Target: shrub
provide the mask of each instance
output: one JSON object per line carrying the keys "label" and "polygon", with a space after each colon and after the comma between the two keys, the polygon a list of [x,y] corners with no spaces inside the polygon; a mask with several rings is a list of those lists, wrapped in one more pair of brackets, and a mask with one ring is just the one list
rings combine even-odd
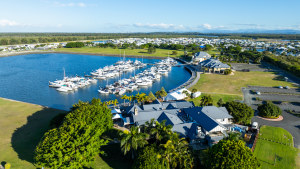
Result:
{"label": "shrub", "polygon": [[70,42],[66,44],[66,48],[80,48],[84,47],[84,43],[82,42]]}
{"label": "shrub", "polygon": [[235,122],[238,123],[249,124],[251,119],[254,115],[254,110],[250,107],[244,103],[237,102],[231,101],[233,102],[228,102],[226,105],[227,111],[228,109],[229,114],[233,116]]}
{"label": "shrub", "polygon": [[267,103],[258,106],[258,115],[263,117],[272,118],[276,118],[280,116],[282,112],[282,111],[279,107],[275,105],[271,102],[265,102]]}
{"label": "shrub", "polygon": [[230,69],[226,69],[224,72],[225,75],[228,75],[232,73],[232,70]]}

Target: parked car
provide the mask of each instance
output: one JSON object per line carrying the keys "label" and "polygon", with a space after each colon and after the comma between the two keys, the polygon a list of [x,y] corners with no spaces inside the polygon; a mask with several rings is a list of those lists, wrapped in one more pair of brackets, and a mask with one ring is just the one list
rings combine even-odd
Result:
{"label": "parked car", "polygon": [[258,122],[253,122],[251,128],[254,129],[258,129]]}
{"label": "parked car", "polygon": [[290,89],[290,87],[289,86],[285,86],[285,89]]}
{"label": "parked car", "polygon": [[260,95],[262,94],[258,91],[256,91],[257,96],[258,95]]}
{"label": "parked car", "polygon": [[283,87],[282,86],[278,86],[279,89],[283,89]]}

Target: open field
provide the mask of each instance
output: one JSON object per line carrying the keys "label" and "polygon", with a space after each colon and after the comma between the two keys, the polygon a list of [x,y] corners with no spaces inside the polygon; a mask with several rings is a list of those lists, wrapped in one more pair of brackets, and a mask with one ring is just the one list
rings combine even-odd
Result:
{"label": "open field", "polygon": [[[37,168],[33,164],[33,156],[34,150],[36,146],[45,132],[49,129],[49,123],[52,118],[56,115],[60,113],[65,113],[65,111],[49,108],[22,102],[12,101],[0,98],[0,137],[1,135],[0,144],[0,163],[9,163],[13,166],[11,168],[19,169],[20,168],[33,169]],[[90,167],[97,169],[124,168],[129,168],[130,164],[127,159],[121,155],[119,145],[113,146],[106,146],[102,148],[108,156],[103,156],[103,160],[101,157],[97,156],[94,162]],[[115,160],[122,162],[119,164],[114,164]],[[118,165],[123,164],[122,167]]]}
{"label": "open field", "polygon": [[224,103],[227,102],[238,100],[242,100],[242,97],[238,95],[234,95],[218,94],[212,94],[202,93],[202,95],[201,96],[197,98],[191,99],[188,101],[193,101],[195,105],[195,106],[199,106],[200,104],[201,97],[205,95],[210,95],[212,97],[213,101],[213,105],[217,106],[217,102],[222,98],[222,99]]}
{"label": "open field", "polygon": [[44,132],[48,130],[49,122],[53,117],[59,113],[63,113],[64,111],[47,108],[41,106],[20,102],[6,100],[0,98],[0,133],[1,137],[0,142],[0,162],[7,162],[12,164],[12,168],[27,168],[25,169],[37,168],[32,164],[33,160],[33,154],[35,147],[41,138],[43,136]]}
{"label": "open field", "polygon": [[[254,155],[257,157],[260,162],[261,166],[262,169],[267,169],[271,168],[276,169],[292,169],[296,167],[296,161],[298,149],[294,148],[293,145],[293,138],[291,134],[287,131],[281,128],[277,127],[266,126],[262,126],[260,130],[260,134],[254,151]],[[279,142],[280,143],[278,143],[262,139],[263,138]]]}
{"label": "open field", "polygon": [[280,76],[279,76],[272,72],[234,72],[234,75],[211,74],[201,74],[201,78],[200,79],[195,86],[191,87],[192,90],[192,88],[196,88],[197,90],[207,94],[225,94],[242,96],[242,93],[241,88],[243,87],[247,87],[248,85],[255,86],[263,86],[267,87],[282,86],[288,86],[293,87],[292,83],[283,81],[280,80]]}
{"label": "open field", "polygon": [[178,54],[176,55],[171,55],[173,50],[163,49],[156,49],[156,52],[153,54],[148,54],[147,49],[122,49],[104,48],[88,47],[84,47],[82,48],[60,48],[55,50],[55,51],[62,52],[67,52],[84,53],[103,54],[115,55],[119,56],[121,50],[121,54],[124,55],[124,51],[125,51],[125,55],[144,56],[151,56],[156,57],[154,56],[161,57],[167,57],[169,52],[169,56],[172,57],[179,57],[185,53],[182,51],[177,51]]}

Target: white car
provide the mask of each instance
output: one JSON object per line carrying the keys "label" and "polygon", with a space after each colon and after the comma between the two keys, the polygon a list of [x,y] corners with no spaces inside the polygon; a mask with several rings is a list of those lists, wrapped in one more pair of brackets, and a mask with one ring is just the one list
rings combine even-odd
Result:
{"label": "white car", "polygon": [[258,129],[258,122],[253,122],[251,128],[254,129]]}

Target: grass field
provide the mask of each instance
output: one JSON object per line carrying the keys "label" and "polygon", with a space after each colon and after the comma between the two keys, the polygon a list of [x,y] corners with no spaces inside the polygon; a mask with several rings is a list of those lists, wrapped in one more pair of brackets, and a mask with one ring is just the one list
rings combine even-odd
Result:
{"label": "grass field", "polygon": [[[37,168],[33,164],[33,156],[34,150],[36,146],[45,132],[49,129],[49,123],[52,118],[56,115],[60,113],[64,113],[65,111],[58,110],[21,102],[12,101],[0,98],[0,137],[1,135],[0,144],[0,163],[10,163],[12,167],[10,168],[23,169],[33,169]],[[106,146],[102,149],[109,155],[101,157],[97,156],[94,162],[90,167],[97,169],[124,168],[130,168],[130,160],[125,159],[121,154],[119,145],[112,146]]]}
{"label": "grass field", "polygon": [[278,86],[288,86],[293,87],[292,83],[287,82],[279,80],[277,80],[281,78],[277,75],[272,72],[262,72],[254,71],[252,72],[234,72],[234,75],[211,74],[201,74],[201,77],[197,84],[190,88],[191,89],[196,88],[197,90],[207,94],[214,94],[235,95],[242,96],[242,93],[241,88],[243,87],[247,87],[248,85],[261,86],[269,87]]}
{"label": "grass field", "polygon": [[278,141],[282,143],[288,144],[290,145],[285,145],[261,139],[258,139],[254,152],[254,155],[257,157],[261,164],[261,168],[264,169],[294,169],[296,166],[296,158],[298,150],[298,149],[294,148],[293,145],[293,139],[291,134],[287,131],[281,128],[268,126],[262,126],[260,130],[260,133],[259,138],[264,138]]}
{"label": "grass field", "polygon": [[56,49],[56,51],[63,52],[69,52],[88,53],[103,54],[120,55],[120,50],[122,55],[124,54],[124,50],[125,51],[125,55],[145,56],[151,56],[156,57],[154,56],[163,57],[167,57],[169,52],[169,56],[172,57],[179,57],[185,53],[182,51],[177,51],[177,55],[172,55],[172,51],[174,50],[160,49],[156,49],[156,53],[152,54],[148,54],[147,51],[147,49],[122,49],[104,48],[88,47],[84,47],[82,48],[62,48]]}
{"label": "grass field", "polygon": [[63,112],[63,111],[47,108],[41,106],[19,102],[5,100],[0,98],[0,137],[1,135],[0,144],[0,162],[6,162],[11,163],[12,167],[10,168],[27,168],[25,169],[37,168],[32,164],[33,160],[33,152],[37,144],[44,133],[48,128],[49,121],[56,115]]}

